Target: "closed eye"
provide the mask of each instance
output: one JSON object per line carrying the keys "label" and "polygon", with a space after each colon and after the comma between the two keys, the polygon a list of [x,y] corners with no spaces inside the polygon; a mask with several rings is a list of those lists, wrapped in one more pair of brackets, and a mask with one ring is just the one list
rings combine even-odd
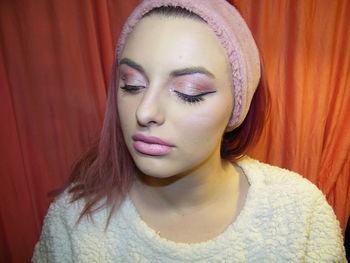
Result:
{"label": "closed eye", "polygon": [[207,94],[213,93],[217,91],[210,91],[195,95],[190,95],[182,93],[178,91],[174,90],[175,94],[179,97],[185,102],[190,103],[197,103],[204,100],[203,96]]}
{"label": "closed eye", "polygon": [[143,86],[129,85],[125,85],[121,87],[120,88],[126,92],[133,93],[134,93],[146,87]]}

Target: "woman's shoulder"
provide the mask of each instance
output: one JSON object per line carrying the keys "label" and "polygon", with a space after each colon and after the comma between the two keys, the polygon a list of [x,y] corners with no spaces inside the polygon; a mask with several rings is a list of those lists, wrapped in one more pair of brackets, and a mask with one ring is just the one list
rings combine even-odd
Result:
{"label": "woman's shoulder", "polygon": [[286,195],[298,196],[303,199],[307,198],[314,199],[324,198],[324,195],[316,185],[301,175],[293,171],[283,168],[265,163],[249,157],[245,157],[247,158],[242,159],[239,163],[245,172],[247,176],[249,181],[254,184],[257,184],[264,188],[268,191],[279,193]]}
{"label": "woman's shoulder", "polygon": [[345,262],[345,257],[340,228],[339,223],[332,208],[328,203],[324,194],[310,181],[295,172],[255,160],[251,158],[247,157],[238,162],[245,173],[251,185],[250,190],[250,220],[254,221],[253,227],[262,229],[264,233],[264,240],[276,241],[275,246],[279,248],[281,239],[276,239],[276,233],[279,233],[278,237],[288,241],[285,245],[286,250],[285,257],[290,249],[290,244],[294,244],[306,253],[305,258],[307,262]]}
{"label": "woman's shoulder", "polygon": [[57,197],[50,205],[47,213],[44,219],[42,231],[38,243],[36,244],[32,260],[34,262],[48,262],[49,260],[53,262],[70,262],[71,252],[70,235],[79,216],[80,210],[79,203],[71,202],[71,195],[67,189]]}
{"label": "woman's shoulder", "polygon": [[76,199],[75,196],[70,190],[73,186],[69,186],[66,190],[56,197],[54,201],[50,205],[48,212],[45,218],[45,221],[48,221],[55,225],[55,223],[59,223],[64,224],[68,231],[72,231],[71,233],[79,234],[82,231],[89,227],[93,227],[94,230],[98,232],[103,232],[108,218],[110,208],[106,204],[105,198],[92,205],[91,213],[82,213],[86,210],[87,201],[84,197]]}
{"label": "woman's shoulder", "polygon": [[299,174],[290,170],[267,164],[251,158],[247,158],[241,162],[242,167],[246,174],[251,185],[251,194],[255,202],[256,213],[274,215],[278,217],[287,224],[293,224],[300,227],[310,224],[318,224],[325,227],[329,222],[337,226],[332,229],[339,228],[339,223],[338,223],[333,210],[327,201],[326,197],[318,187],[310,181]]}
{"label": "woman's shoulder", "polygon": [[84,200],[79,200],[73,201],[73,195],[69,192],[69,188],[63,192],[56,197],[50,205],[47,213],[45,217],[45,221],[49,221],[53,225],[58,222],[63,223],[69,228],[73,228],[80,215],[81,211],[83,210],[84,204]]}

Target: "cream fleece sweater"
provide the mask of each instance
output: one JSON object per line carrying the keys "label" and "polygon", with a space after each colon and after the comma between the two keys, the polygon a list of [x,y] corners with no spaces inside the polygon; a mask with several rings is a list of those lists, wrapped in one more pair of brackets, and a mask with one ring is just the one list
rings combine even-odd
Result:
{"label": "cream fleece sweater", "polygon": [[341,232],[332,208],[328,204],[323,194],[312,183],[293,172],[273,166],[268,165],[247,157],[237,163],[243,170],[249,180],[250,186],[245,204],[241,212],[235,221],[227,227],[225,231],[215,238],[204,242],[187,244],[174,242],[161,237],[142,220],[131,200],[128,196],[112,219],[109,228],[104,232],[105,221],[108,213],[106,209],[95,213],[92,221],[85,217],[78,226],[74,225],[83,206],[83,201],[79,201],[69,204],[69,195],[65,192],[52,203],[46,216],[40,240],[36,245],[33,257],[33,262],[136,262],[267,262],[346,262]]}

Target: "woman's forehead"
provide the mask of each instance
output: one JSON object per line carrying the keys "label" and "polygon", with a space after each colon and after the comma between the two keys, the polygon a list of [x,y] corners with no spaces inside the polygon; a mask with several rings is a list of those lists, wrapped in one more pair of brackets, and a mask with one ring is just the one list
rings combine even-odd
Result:
{"label": "woman's forehead", "polygon": [[147,68],[158,67],[163,69],[172,68],[177,68],[200,67],[205,68],[215,75],[219,72],[228,67],[229,63],[226,53],[219,40],[209,26],[203,22],[189,18],[173,17],[164,17],[155,15],[141,19],[129,36],[124,47],[122,54],[122,58],[127,58]]}

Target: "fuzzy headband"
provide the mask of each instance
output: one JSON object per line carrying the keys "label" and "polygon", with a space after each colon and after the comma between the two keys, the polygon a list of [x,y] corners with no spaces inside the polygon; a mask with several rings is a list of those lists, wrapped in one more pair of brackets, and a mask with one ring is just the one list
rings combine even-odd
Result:
{"label": "fuzzy headband", "polygon": [[260,79],[260,63],[258,50],[256,44],[246,23],[237,10],[230,4],[224,0],[144,0],[141,4],[136,7],[125,23],[120,36],[117,46],[117,53],[118,62],[120,61],[123,48],[128,36],[138,21],[147,13],[153,9],[158,7],[167,6],[181,7],[194,13],[206,21],[219,39],[227,54],[231,64],[233,85],[234,103],[234,107],[228,127],[232,130],[240,125],[245,118],[249,109],[251,101]]}

